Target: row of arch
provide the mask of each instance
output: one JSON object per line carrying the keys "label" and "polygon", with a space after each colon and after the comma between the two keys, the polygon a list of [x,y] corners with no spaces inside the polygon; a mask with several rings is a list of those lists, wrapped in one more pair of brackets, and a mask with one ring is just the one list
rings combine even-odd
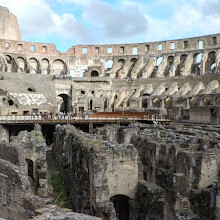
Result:
{"label": "row of arch", "polygon": [[[154,78],[158,76],[159,75],[158,71],[163,71],[161,75],[166,77],[186,75],[186,73],[183,73],[186,62],[188,57],[192,56],[192,60],[187,61],[191,63],[190,70],[189,70],[191,74],[199,75],[201,74],[203,70],[202,69],[203,55],[201,52],[197,52],[192,55],[193,54],[181,54],[179,60],[177,64],[175,62],[175,55],[169,55],[169,56],[165,58],[162,56],[158,56],[155,61],[153,70],[149,76],[150,78]],[[115,60],[114,68],[115,72],[113,72],[115,78],[124,78],[128,77],[128,78],[132,77],[132,70],[133,70],[136,64],[138,59],[136,58],[132,58],[129,60],[123,59],[125,58],[121,58],[116,61]],[[207,54],[207,58],[205,61],[205,73],[215,73],[217,70],[217,62],[216,51],[212,51]],[[149,63],[143,65],[145,66],[141,68],[140,67],[139,71],[136,76],[133,76],[135,78],[142,78],[143,76],[143,69],[145,69]],[[160,65],[165,62],[165,63],[163,70],[159,69]],[[126,68],[125,65],[129,67]]]}
{"label": "row of arch", "polygon": [[61,59],[57,59],[50,62],[48,58],[44,58],[40,60],[33,58],[28,59],[21,56],[15,57],[8,55],[3,56],[5,57],[1,57],[0,62],[0,71],[10,72],[27,73],[36,74],[41,73],[41,74],[62,75],[66,75],[68,71],[68,68],[65,62]]}
{"label": "row of arch", "polygon": [[[191,62],[190,72],[191,74],[200,75],[202,71],[206,73],[215,73],[218,66],[216,56],[216,51],[212,51],[207,54],[207,56],[205,60],[205,64],[202,65],[203,59],[203,54],[200,52],[196,52],[193,54],[181,54],[178,63],[176,63],[175,55],[170,55],[166,57],[159,56],[151,59],[155,60],[154,67],[151,73],[148,77],[153,78],[160,76],[170,77],[171,76],[180,76],[187,73],[183,73],[188,57],[192,58],[187,62]],[[21,56],[15,57],[8,55],[3,56],[5,57],[0,57],[0,71],[13,72],[22,72],[36,74],[36,73],[56,75],[65,75],[76,76],[76,70],[70,69],[65,61],[61,59],[57,59],[52,61],[46,58],[40,60],[36,58],[32,58],[28,59]],[[102,73],[106,76],[110,76],[113,78],[144,78],[144,71],[149,63],[144,64],[140,69],[141,64],[137,62],[138,58],[134,57],[129,59],[123,58],[113,60],[111,59],[105,61],[105,73]],[[93,77],[97,77],[101,75],[100,71],[95,70],[91,71],[88,75],[86,69],[82,69],[80,73],[80,77],[86,76]],[[136,73],[133,75],[133,71],[136,67]],[[205,67],[204,71],[201,69]]]}
{"label": "row of arch", "polygon": [[[189,106],[187,107],[199,106],[207,107],[210,106],[220,106],[220,95],[215,96],[207,95],[208,96],[200,97],[197,96],[189,98]],[[156,108],[164,108],[168,110],[173,106],[173,99],[172,97],[168,97],[164,99],[158,98],[152,98],[152,100],[150,104],[149,99],[143,99],[142,102],[142,107],[145,108],[153,107]],[[188,106],[184,106],[186,107]]]}

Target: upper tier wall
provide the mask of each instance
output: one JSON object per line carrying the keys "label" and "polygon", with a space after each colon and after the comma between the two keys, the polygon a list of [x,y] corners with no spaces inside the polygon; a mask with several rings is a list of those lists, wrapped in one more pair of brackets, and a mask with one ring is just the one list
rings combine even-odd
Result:
{"label": "upper tier wall", "polygon": [[86,57],[97,56],[95,57],[107,56],[112,57],[112,56],[135,55],[157,54],[168,53],[174,53],[178,51],[189,51],[198,50],[213,49],[220,48],[220,34],[215,34],[213,35],[203,36],[199,37],[176,40],[163,41],[146,43],[132,44],[120,44],[98,45],[79,45],[71,47],[66,53],[62,53],[56,50],[56,45],[52,44],[16,41],[4,40],[0,40],[0,52],[26,54],[54,56],[73,56]]}
{"label": "upper tier wall", "polygon": [[0,39],[16,40],[21,41],[21,39],[17,17],[11,13],[10,13],[8,9],[4,7],[0,7]]}

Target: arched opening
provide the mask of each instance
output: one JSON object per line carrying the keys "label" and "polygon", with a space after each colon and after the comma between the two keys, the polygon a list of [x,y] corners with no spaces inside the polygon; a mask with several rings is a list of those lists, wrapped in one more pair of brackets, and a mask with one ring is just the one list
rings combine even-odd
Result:
{"label": "arched opening", "polygon": [[153,107],[157,108],[161,108],[160,107],[161,100],[158,98],[154,98],[156,99],[153,99],[152,103]]}
{"label": "arched opening", "polygon": [[116,76],[115,77],[120,79],[122,74],[122,69],[124,65],[125,61],[124,59],[119,59],[117,63],[118,69],[117,67]]}
{"label": "arched opening", "polygon": [[136,58],[132,58],[130,61],[130,65],[131,65],[128,71],[127,77],[131,78],[131,77],[132,73],[131,75],[133,68],[134,70],[135,63],[136,65],[137,59]]}
{"label": "arched opening", "polygon": [[[216,65],[216,52],[214,51],[208,53],[208,58],[206,62],[205,71],[206,72],[208,72],[213,73],[215,69],[214,68]],[[214,66],[212,65],[215,64]]]}
{"label": "arched opening", "polygon": [[110,200],[114,205],[115,211],[116,209],[116,217],[120,220],[129,220],[129,202],[130,198],[124,195],[116,195],[112,197],[111,196]]}
{"label": "arched opening", "polygon": [[113,60],[108,60],[105,65],[106,70],[110,70],[111,69],[113,64]]}
{"label": "arched opening", "polygon": [[69,104],[68,106],[69,102],[68,104],[69,98],[69,96],[65,94],[59,94],[58,96],[62,98],[62,100],[59,104],[58,102],[58,112],[61,112],[68,113],[69,109]]}
{"label": "arched opening", "polygon": [[203,53],[195,53],[193,56],[193,63],[191,69],[191,73],[198,75],[200,75],[201,68],[202,54]]}
{"label": "arched opening", "polygon": [[165,101],[165,108],[168,110],[172,108],[172,98],[167,98]]}
{"label": "arched opening", "polygon": [[220,105],[220,96],[218,97],[217,97],[215,101],[215,105]]}
{"label": "arched opening", "polygon": [[5,56],[5,57],[7,64],[11,64],[12,62],[12,57],[8,55]]}
{"label": "arched opening", "polygon": [[43,58],[41,62],[42,72],[44,74],[49,74],[49,60],[45,58],[44,59]]}
{"label": "arched opening", "polygon": [[104,110],[109,106],[107,105],[108,103],[107,99],[104,99]]}
{"label": "arched opening", "polygon": [[33,161],[29,159],[26,159],[27,164],[28,168],[28,176],[32,178],[33,179],[34,179],[33,170]]}
{"label": "arched opening", "polygon": [[198,98],[196,97],[194,97],[190,99],[190,107],[198,105]]}
{"label": "arched opening", "polygon": [[55,60],[52,64],[51,67],[51,71],[53,75],[66,75],[67,73],[65,64],[63,60],[57,59],[59,60]]}
{"label": "arched opening", "polygon": [[182,71],[183,66],[184,67],[187,57],[187,55],[186,54],[182,54],[180,58],[180,63],[177,67],[175,74],[175,76],[180,76]]}
{"label": "arched opening", "polygon": [[13,100],[8,100],[8,102],[9,106],[15,105],[14,104]]}
{"label": "arched opening", "polygon": [[99,75],[98,71],[94,70],[91,72],[91,77],[98,77]]}
{"label": "arched opening", "polygon": [[171,66],[173,65],[174,61],[174,56],[168,56],[167,61],[167,65],[165,69],[164,75],[166,76],[164,77],[167,77],[171,75]]}
{"label": "arched opening", "polygon": [[209,97],[205,97],[202,102],[204,104],[202,105],[206,107],[211,105],[211,98]]}
{"label": "arched opening", "polygon": [[26,62],[24,58],[23,57],[19,57],[17,58],[18,68],[18,72],[25,72],[26,68]]}
{"label": "arched opening", "polygon": [[93,106],[93,100],[91,99],[89,103],[89,109],[92,110]]}
{"label": "arched opening", "polygon": [[146,99],[142,99],[142,108],[148,108],[148,100]]}
{"label": "arched opening", "polygon": [[38,61],[34,58],[32,58],[30,59],[29,60],[30,72],[33,74],[35,74],[39,71],[37,71],[39,66],[38,63]]}
{"label": "arched opening", "polygon": [[156,61],[156,66],[159,67],[163,59],[163,57],[158,57]]}

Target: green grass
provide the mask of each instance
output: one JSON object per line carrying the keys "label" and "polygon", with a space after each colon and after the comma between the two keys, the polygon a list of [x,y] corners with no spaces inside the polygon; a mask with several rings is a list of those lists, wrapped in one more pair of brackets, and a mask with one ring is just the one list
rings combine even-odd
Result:
{"label": "green grass", "polygon": [[51,184],[53,188],[54,196],[55,199],[53,203],[62,208],[66,208],[71,209],[73,210],[73,206],[69,197],[68,196],[67,191],[64,185],[63,185],[61,177],[59,171],[56,166],[55,162],[52,155],[48,153],[47,157],[48,169],[50,177]]}

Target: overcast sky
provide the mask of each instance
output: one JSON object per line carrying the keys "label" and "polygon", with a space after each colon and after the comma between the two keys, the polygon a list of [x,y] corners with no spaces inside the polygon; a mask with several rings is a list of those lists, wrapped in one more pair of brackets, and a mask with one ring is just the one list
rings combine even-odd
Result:
{"label": "overcast sky", "polygon": [[220,33],[220,0],[125,0],[0,0],[0,5],[8,7],[10,11],[17,16],[23,41],[54,43],[57,45],[57,49],[63,52],[67,51],[71,46],[79,44],[97,44],[126,43],[134,43],[154,41],[184,38],[210,34]]}

